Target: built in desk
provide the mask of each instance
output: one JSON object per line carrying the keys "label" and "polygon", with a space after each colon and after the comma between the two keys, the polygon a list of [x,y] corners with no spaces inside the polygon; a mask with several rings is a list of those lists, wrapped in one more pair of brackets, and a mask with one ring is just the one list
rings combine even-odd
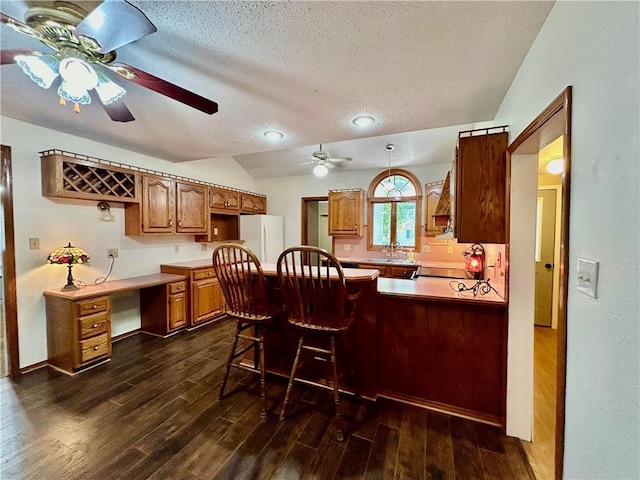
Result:
{"label": "built in desk", "polygon": [[140,291],[141,330],[152,334],[165,336],[177,331],[186,325],[187,315],[187,305],[186,276],[173,274],[159,273],[105,282],[98,285],[90,285],[74,290],[49,289],[43,292],[46,302],[48,363],[53,367],[71,374],[109,360],[111,355],[111,295],[132,291]]}

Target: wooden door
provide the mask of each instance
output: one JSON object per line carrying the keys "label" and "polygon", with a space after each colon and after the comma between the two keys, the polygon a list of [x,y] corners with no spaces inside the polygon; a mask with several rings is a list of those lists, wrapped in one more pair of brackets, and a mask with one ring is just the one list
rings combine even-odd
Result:
{"label": "wooden door", "polygon": [[193,293],[192,298],[193,302],[192,311],[192,323],[195,324],[208,320],[222,313],[224,308],[224,301],[221,288],[217,279],[195,281],[193,284]]}
{"label": "wooden door", "polygon": [[174,184],[171,179],[146,175],[142,177],[142,231],[145,233],[172,233],[175,231],[174,222]]}
{"label": "wooden door", "polygon": [[362,235],[362,225],[364,214],[363,210],[364,206],[364,192],[361,190],[351,190],[349,191],[329,191],[328,201],[329,235]]}
{"label": "wooden door", "polygon": [[181,233],[199,233],[206,234],[208,229],[209,214],[207,192],[207,186],[181,182],[176,182],[176,215],[177,219],[176,232]]}
{"label": "wooden door", "polygon": [[179,293],[170,295],[168,301],[169,302],[168,309],[168,329],[171,330],[178,328],[186,324],[187,312],[187,303],[186,292]]}
{"label": "wooden door", "polygon": [[535,307],[534,321],[535,325],[551,327],[552,323],[552,309],[555,239],[556,209],[556,190],[538,190],[537,203],[536,254],[535,279]]}

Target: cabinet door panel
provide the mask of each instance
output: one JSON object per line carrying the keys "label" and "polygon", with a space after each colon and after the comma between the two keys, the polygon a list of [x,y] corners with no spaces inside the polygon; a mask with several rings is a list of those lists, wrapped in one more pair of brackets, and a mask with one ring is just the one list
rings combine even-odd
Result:
{"label": "cabinet door panel", "polygon": [[187,303],[186,292],[169,295],[168,324],[169,330],[173,330],[186,324],[187,310]]}
{"label": "cabinet door panel", "polygon": [[142,224],[144,233],[172,233],[174,229],[174,185],[172,180],[158,177],[143,176],[142,213]]}
{"label": "cabinet door panel", "polygon": [[217,280],[201,280],[193,283],[193,289],[192,322],[195,324],[212,318],[222,313],[224,306],[224,302],[221,289]]}
{"label": "cabinet door panel", "polygon": [[436,182],[425,185],[425,236],[434,236],[442,233],[442,228],[435,225],[434,215],[440,199],[444,182]]}
{"label": "cabinet door panel", "polygon": [[362,235],[362,226],[364,215],[364,192],[360,190],[352,191],[330,191],[328,197],[329,235]]}
{"label": "cabinet door panel", "polygon": [[176,186],[177,212],[177,222],[176,231],[180,233],[207,233],[209,213],[208,208],[207,189],[205,186],[180,182],[177,182]]}

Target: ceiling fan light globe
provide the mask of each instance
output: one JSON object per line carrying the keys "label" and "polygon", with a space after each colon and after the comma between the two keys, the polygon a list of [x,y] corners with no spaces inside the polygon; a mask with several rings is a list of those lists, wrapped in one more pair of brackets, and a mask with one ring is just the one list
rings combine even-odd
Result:
{"label": "ceiling fan light globe", "polygon": [[564,161],[562,157],[558,158],[555,158],[550,161],[549,162],[546,167],[547,172],[551,174],[555,174],[555,175],[563,173],[564,169]]}
{"label": "ceiling fan light globe", "polygon": [[98,83],[95,89],[101,101],[105,105],[109,105],[123,97],[126,93],[126,90],[111,80],[103,73],[98,71],[97,73]]}
{"label": "ceiling fan light globe", "polygon": [[326,176],[328,172],[328,168],[323,164],[320,164],[315,166],[313,170],[313,174],[318,177],[322,177]]}
{"label": "ceiling fan light globe", "polygon": [[96,87],[98,83],[98,77],[96,72],[90,64],[79,58],[71,56],[72,57],[67,57],[60,61],[59,68],[59,72],[64,82],[75,87],[80,88],[86,91],[90,90]]}
{"label": "ceiling fan light globe", "polygon": [[29,76],[31,80],[44,89],[48,89],[56,78],[58,77],[58,69],[59,61],[52,55],[18,55],[14,58],[25,74]]}
{"label": "ceiling fan light globe", "polygon": [[77,104],[81,104],[85,105],[91,103],[91,99],[88,91],[80,87],[75,84],[70,83],[63,80],[60,85],[58,89],[58,94],[67,101],[69,101]]}

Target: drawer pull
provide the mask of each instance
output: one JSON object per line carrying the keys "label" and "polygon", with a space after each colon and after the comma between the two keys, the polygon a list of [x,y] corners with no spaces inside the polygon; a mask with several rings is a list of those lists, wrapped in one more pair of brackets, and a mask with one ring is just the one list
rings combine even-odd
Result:
{"label": "drawer pull", "polygon": [[97,305],[94,304],[94,306],[93,304],[91,308],[93,309],[97,309],[98,308]]}
{"label": "drawer pull", "polygon": [[92,325],[92,329],[93,327],[94,329],[98,327],[98,324],[93,323],[95,324]]}
{"label": "drawer pull", "polygon": [[212,274],[212,272],[208,272],[208,276],[211,276]]}
{"label": "drawer pull", "polygon": [[93,347],[93,350],[96,351],[99,349],[99,346],[97,345]]}

